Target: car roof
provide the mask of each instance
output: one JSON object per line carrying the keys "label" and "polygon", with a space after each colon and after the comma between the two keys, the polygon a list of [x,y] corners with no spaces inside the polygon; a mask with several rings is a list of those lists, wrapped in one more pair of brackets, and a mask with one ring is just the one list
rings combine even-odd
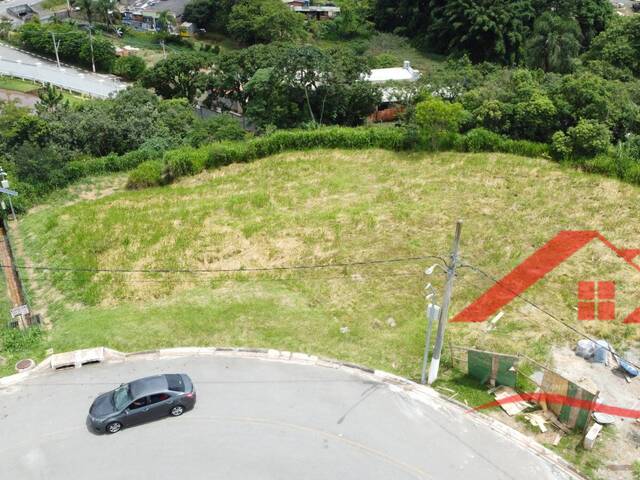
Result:
{"label": "car roof", "polygon": [[166,391],[168,388],[168,383],[165,375],[156,375],[154,376],[146,377],[130,382],[129,385],[131,396],[135,399],[143,396]]}

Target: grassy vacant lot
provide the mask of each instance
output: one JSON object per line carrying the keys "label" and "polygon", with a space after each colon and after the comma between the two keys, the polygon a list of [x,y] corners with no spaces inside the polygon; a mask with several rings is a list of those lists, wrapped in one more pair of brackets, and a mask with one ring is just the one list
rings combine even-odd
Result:
{"label": "grassy vacant lot", "polygon": [[25,93],[34,92],[41,86],[33,82],[30,82],[10,77],[0,76],[0,89],[10,90]]}
{"label": "grassy vacant lot", "polygon": [[[599,229],[615,243],[624,245],[639,237],[637,224],[640,189],[618,182],[565,169],[549,161],[494,154],[404,154],[379,151],[318,151],[285,154],[243,165],[233,165],[184,180],[172,186],[131,192],[122,190],[123,177],[103,177],[96,183],[87,183],[23,216],[15,236],[21,263],[81,268],[170,269],[228,269],[306,265],[447,254],[457,217],[465,220],[462,247],[463,259],[501,276],[562,229]],[[53,324],[42,345],[59,351],[102,344],[128,351],[164,346],[195,345],[228,345],[266,347],[303,351],[357,362],[418,378],[423,342],[424,285],[430,280],[441,293],[443,278],[438,269],[429,279],[421,272],[435,261],[429,259],[380,265],[290,271],[162,274],[25,271],[31,298]],[[450,324],[448,338],[455,343],[526,353],[544,360],[551,344],[575,341],[569,331],[534,312],[522,316],[509,314],[488,334],[483,325]],[[456,313],[491,284],[467,268],[459,273],[452,309]],[[606,330],[596,331],[620,343],[638,340],[638,331],[609,321]],[[549,296],[543,305],[553,312],[562,307],[563,296]],[[593,322],[580,328],[602,329],[601,322]]]}

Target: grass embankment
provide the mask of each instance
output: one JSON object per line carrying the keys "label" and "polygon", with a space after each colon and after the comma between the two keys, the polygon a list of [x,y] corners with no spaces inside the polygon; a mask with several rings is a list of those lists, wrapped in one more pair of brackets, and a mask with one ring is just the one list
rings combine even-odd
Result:
{"label": "grass embankment", "polygon": [[0,76],[0,89],[15,91],[23,93],[31,93],[36,92],[41,85],[37,84],[33,82],[25,81],[20,79],[4,76]]}
{"label": "grass embankment", "polygon": [[[437,254],[447,255],[456,218],[465,219],[462,246],[463,259],[496,274],[504,274],[562,229],[599,229],[620,246],[639,236],[636,222],[640,193],[636,187],[570,170],[548,161],[497,154],[405,154],[377,151],[320,151],[284,154],[242,165],[233,165],[185,179],[168,187],[112,192],[98,199],[105,186],[37,208],[20,220],[22,262],[83,268],[146,268],[226,269],[318,264]],[[426,278],[422,272],[433,260],[314,270],[204,274],[25,272],[31,297],[55,324],[41,344],[59,351],[104,344],[124,351],[183,345],[227,345],[271,347],[336,357],[418,378],[424,339],[424,284],[431,282],[442,292],[442,274]],[[450,324],[447,341],[545,358],[550,345],[575,340],[565,328],[536,312],[513,310],[488,334],[484,325]],[[451,310],[456,313],[491,284],[467,268],[460,271]],[[619,342],[638,340],[637,330],[622,327],[617,321],[579,325]],[[565,309],[575,293],[573,283],[569,291],[536,297],[550,311]]]}
{"label": "grass embankment", "polygon": [[[42,88],[42,84],[11,77],[4,76],[0,76],[0,89],[34,95],[37,95],[38,88]],[[63,92],[64,99],[71,104],[77,104],[82,103],[86,100],[84,97],[72,94],[68,92]]]}

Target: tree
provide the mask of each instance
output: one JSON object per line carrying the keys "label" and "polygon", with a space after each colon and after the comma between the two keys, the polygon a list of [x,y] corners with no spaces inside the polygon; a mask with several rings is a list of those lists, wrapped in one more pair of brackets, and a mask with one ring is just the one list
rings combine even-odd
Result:
{"label": "tree", "polygon": [[417,104],[415,114],[415,119],[423,137],[427,140],[433,150],[436,150],[442,141],[446,140],[450,135],[457,132],[465,116],[465,112],[462,105],[458,103],[451,103],[435,97],[432,97]]}
{"label": "tree", "polygon": [[585,54],[585,58],[589,60],[601,60],[608,63],[613,66],[624,71],[630,72],[634,75],[640,75],[640,18],[636,16],[630,17],[619,18],[611,22],[606,30],[596,36],[592,43],[589,51]]}
{"label": "tree", "polygon": [[143,85],[147,88],[154,88],[155,91],[164,98],[173,98],[180,97],[185,98],[192,102],[204,86],[204,76],[200,71],[208,62],[201,56],[190,53],[185,54],[175,54],[171,55],[166,59],[160,61],[154,66],[146,71],[142,78]]}
{"label": "tree", "polygon": [[194,23],[199,28],[204,28],[208,27],[214,14],[215,8],[215,2],[212,0],[194,0],[187,4],[183,13],[183,17],[186,21]]}
{"label": "tree", "polygon": [[346,1],[341,3],[341,9],[340,13],[335,19],[322,23],[325,37],[344,40],[348,40],[360,37],[369,37],[373,32],[373,24],[366,19],[366,15],[364,11],[355,1]]}
{"label": "tree", "polygon": [[244,49],[231,51],[220,56],[207,78],[206,87],[209,94],[206,100],[206,104],[211,107],[229,108],[228,101],[238,102],[243,110],[248,102],[247,84],[259,69],[272,67],[284,53],[287,48],[277,43],[268,45],[254,45]]}
{"label": "tree", "polygon": [[205,28],[222,33],[227,33],[228,18],[231,10],[238,0],[193,0],[186,5],[182,18],[186,21],[192,22],[200,28]]}
{"label": "tree", "polygon": [[173,13],[168,10],[164,10],[159,13],[158,18],[158,23],[160,27],[160,32],[168,32],[169,28],[171,25],[175,26],[177,21]]}
{"label": "tree", "polygon": [[612,4],[609,0],[533,0],[535,10],[537,15],[541,15],[546,12],[552,12],[561,17],[567,19],[575,19],[579,25],[581,30],[581,39],[584,46],[588,47],[595,36],[606,28],[608,24],[614,17],[614,10]]}
{"label": "tree", "polygon": [[[329,92],[329,88],[333,80],[334,67],[332,58],[320,49],[312,46],[305,46],[300,48],[292,48],[281,59],[274,72],[280,76],[282,82],[293,89],[303,92],[309,118],[314,123],[322,123],[326,98]],[[313,107],[311,99],[312,95],[314,98]]]}
{"label": "tree", "polygon": [[113,64],[116,59],[115,47],[111,42],[104,37],[99,35],[94,35],[92,41],[87,37],[80,47],[79,58],[84,64],[88,66],[92,64],[92,57],[96,67],[99,70],[110,72],[112,68]]}
{"label": "tree", "polygon": [[611,144],[611,133],[607,126],[604,124],[590,120],[581,119],[575,127],[570,127],[565,135],[562,131],[557,132],[553,135],[552,146],[552,151],[555,157],[560,159],[564,159],[572,157],[578,158],[583,157],[593,157],[599,154],[606,153]]}
{"label": "tree", "polygon": [[11,31],[12,27],[12,22],[9,20],[4,18],[0,18],[0,39],[7,40],[9,36],[9,32]]}
{"label": "tree", "polygon": [[36,111],[41,114],[44,113],[51,113],[56,111],[60,108],[68,107],[68,102],[64,100],[64,95],[60,89],[49,83],[46,84],[46,85],[38,90],[39,101],[36,105]]}
{"label": "tree", "polygon": [[581,33],[579,25],[574,19],[561,17],[550,12],[546,12],[535,21],[532,36],[527,43],[527,64],[533,68],[541,68],[546,72],[552,72],[566,73],[573,70],[574,62],[580,51],[580,41]]}
{"label": "tree", "polygon": [[146,63],[142,58],[135,55],[130,55],[117,58],[114,63],[113,68],[113,73],[127,80],[132,81],[138,80],[142,76],[146,69]]}
{"label": "tree", "polygon": [[425,34],[430,20],[430,6],[428,1],[422,0],[373,0],[371,10],[371,15],[374,23],[378,30],[395,33],[399,35],[410,37],[420,36]]}
{"label": "tree", "polygon": [[93,16],[96,11],[96,5],[95,0],[77,0],[76,3],[79,8],[85,13],[88,22],[90,27],[92,24]]}
{"label": "tree", "polygon": [[533,8],[530,0],[515,0],[508,2],[497,0],[480,0],[471,2],[466,0],[429,0],[431,23],[426,33],[429,44],[434,46],[440,53],[468,53],[473,62],[492,61],[509,65],[517,64],[523,57],[523,48],[529,25],[531,24],[534,14]]}
{"label": "tree", "polygon": [[281,40],[289,40],[304,37],[304,17],[293,11],[279,0],[242,0],[232,8],[228,21],[227,30],[234,39],[242,43],[250,45],[258,43],[268,43]]}
{"label": "tree", "polygon": [[93,7],[95,11],[102,19],[106,24],[110,26],[112,22],[112,15],[116,8],[117,0],[95,0]]}

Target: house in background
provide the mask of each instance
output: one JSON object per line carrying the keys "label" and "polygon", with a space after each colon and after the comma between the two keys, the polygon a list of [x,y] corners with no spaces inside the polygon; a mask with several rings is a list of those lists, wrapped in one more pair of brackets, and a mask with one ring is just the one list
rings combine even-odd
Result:
{"label": "house in background", "polygon": [[340,7],[336,6],[332,3],[328,3],[323,5],[311,5],[309,0],[282,0],[292,10],[299,13],[305,14],[309,20],[327,20],[332,19],[339,15],[340,11]]}
{"label": "house in background", "polygon": [[182,22],[179,27],[179,35],[184,38],[188,38],[193,36],[195,32],[195,26],[193,23],[189,22]]}
{"label": "house in background", "polygon": [[416,82],[421,76],[420,71],[413,69],[409,60],[405,60],[402,67],[394,67],[388,68],[372,69],[368,75],[364,75],[363,79],[375,84],[388,85],[382,87],[382,101],[375,112],[369,116],[368,120],[372,122],[388,122],[395,121],[404,109],[400,102],[400,93],[397,84],[407,82]]}
{"label": "house in background", "polygon": [[363,78],[372,83],[380,83],[402,81],[409,81],[413,82],[418,80],[422,74],[419,71],[412,68],[410,61],[406,60],[403,63],[403,67],[394,67],[388,68],[372,69],[370,73]]}
{"label": "house in background", "polygon": [[141,31],[160,31],[160,26],[158,19],[160,16],[159,12],[147,11],[136,11],[128,9],[122,10],[122,23],[135,29]]}

